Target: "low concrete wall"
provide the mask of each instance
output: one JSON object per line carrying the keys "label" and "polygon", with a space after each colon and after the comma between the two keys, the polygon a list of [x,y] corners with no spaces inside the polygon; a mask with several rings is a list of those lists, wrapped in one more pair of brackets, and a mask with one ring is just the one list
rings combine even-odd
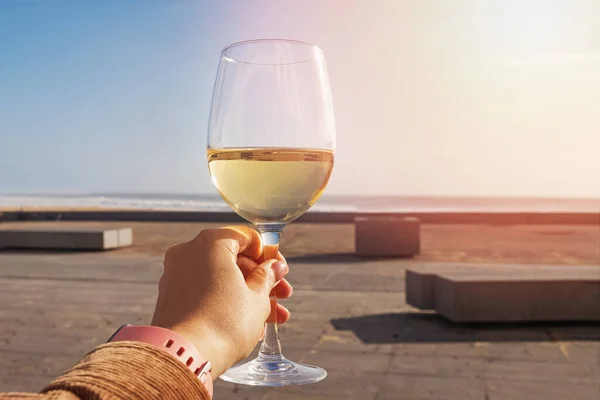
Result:
{"label": "low concrete wall", "polygon": [[[354,223],[355,218],[363,216],[404,218],[409,217],[419,218],[422,224],[483,224],[506,225],[529,224],[600,225],[600,213],[590,212],[558,213],[526,212],[522,213],[512,212],[485,213],[455,212],[440,213],[436,212],[424,213],[374,213],[352,212],[308,212],[299,218],[296,222],[307,223]],[[205,222],[236,223],[245,222],[242,218],[232,212],[161,211],[115,210],[89,211],[59,211],[47,210],[45,211],[8,211],[0,214],[0,221],[131,221],[164,222]]]}

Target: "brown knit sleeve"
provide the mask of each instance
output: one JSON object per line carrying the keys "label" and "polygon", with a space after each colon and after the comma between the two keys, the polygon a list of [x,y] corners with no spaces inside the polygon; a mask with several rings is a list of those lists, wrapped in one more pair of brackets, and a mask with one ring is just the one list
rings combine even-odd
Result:
{"label": "brown knit sleeve", "polygon": [[144,343],[124,341],[101,345],[88,354],[78,363],[43,389],[41,394],[14,393],[0,394],[0,399],[70,400],[129,399],[133,400],[164,399],[194,399],[209,400],[210,398],[204,386],[190,370],[174,357],[159,349]]}

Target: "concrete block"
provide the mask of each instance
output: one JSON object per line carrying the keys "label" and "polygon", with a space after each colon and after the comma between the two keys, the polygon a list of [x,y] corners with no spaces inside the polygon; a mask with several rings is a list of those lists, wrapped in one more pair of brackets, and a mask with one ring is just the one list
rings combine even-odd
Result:
{"label": "concrete block", "polygon": [[435,307],[434,295],[435,281],[437,277],[434,273],[418,272],[410,270],[406,270],[405,278],[406,290],[406,302],[414,307],[425,310],[433,310]]}
{"label": "concrete block", "polygon": [[0,227],[0,248],[29,249],[79,250],[105,250],[130,246],[133,242],[132,228],[105,229],[82,229],[71,227],[63,227],[58,224],[53,227],[48,226],[42,227],[28,227],[24,226],[16,227]]}
{"label": "concrete block", "polygon": [[[408,303],[422,309],[433,309],[440,315],[456,322],[514,322],[537,321],[600,321],[600,266],[552,266],[507,265],[503,266],[479,266],[445,269],[440,265],[435,272],[431,268],[406,270],[406,294]],[[425,282],[426,290],[422,290]]]}
{"label": "concrete block", "polygon": [[358,256],[375,257],[412,257],[420,253],[420,222],[417,218],[407,217],[365,216],[355,217],[355,251]]}

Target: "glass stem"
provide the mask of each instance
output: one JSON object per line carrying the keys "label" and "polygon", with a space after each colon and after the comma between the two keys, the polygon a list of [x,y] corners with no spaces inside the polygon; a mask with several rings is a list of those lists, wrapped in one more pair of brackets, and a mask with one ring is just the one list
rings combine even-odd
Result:
{"label": "glass stem", "polygon": [[[259,352],[259,359],[267,359],[271,360],[283,358],[280,340],[278,330],[276,308],[277,310],[276,293],[276,289],[273,289],[270,295],[271,309],[271,313],[266,321],[264,335]],[[277,259],[280,239],[281,234],[284,224],[266,224],[257,226],[261,234],[263,243],[263,256],[264,260]]]}

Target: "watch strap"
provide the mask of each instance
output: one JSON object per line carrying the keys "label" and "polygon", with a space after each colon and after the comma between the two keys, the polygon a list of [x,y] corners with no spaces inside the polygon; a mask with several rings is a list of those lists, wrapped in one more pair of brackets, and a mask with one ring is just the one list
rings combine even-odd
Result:
{"label": "watch strap", "polygon": [[183,363],[189,369],[194,373],[206,388],[211,398],[213,394],[213,388],[211,370],[211,362],[205,360],[193,344],[181,335],[168,329],[154,326],[144,326],[124,325],[115,332],[108,342],[125,341],[136,341],[146,343],[154,346],[172,355]]}

